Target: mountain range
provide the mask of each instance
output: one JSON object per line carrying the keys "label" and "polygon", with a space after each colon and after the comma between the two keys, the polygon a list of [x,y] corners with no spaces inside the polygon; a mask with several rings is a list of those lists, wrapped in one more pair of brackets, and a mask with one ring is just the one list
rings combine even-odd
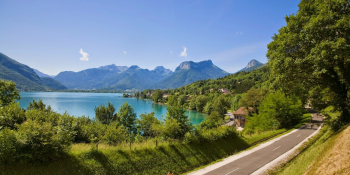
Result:
{"label": "mountain range", "polygon": [[[31,68],[12,59],[1,53],[0,54],[0,79],[11,80],[15,82],[19,90],[26,91],[34,91],[57,90],[69,89],[86,90],[102,89],[105,90],[134,90],[132,91],[147,89],[171,89],[180,87],[194,82],[199,80],[220,78],[230,74],[229,73],[219,68],[210,60],[198,62],[188,61],[183,62],[176,68],[174,72],[161,66],[156,67],[154,70],[143,69],[135,65],[129,67],[125,66],[117,66],[114,64],[83,70],[78,72],[68,71],[61,72],[56,76],[51,76]],[[263,64],[255,60],[251,60],[247,66],[239,71],[251,71],[262,66]]]}
{"label": "mountain range", "polygon": [[182,63],[176,68],[174,73],[171,75],[165,78],[154,85],[153,88],[166,89],[171,89],[183,86],[189,84],[190,84],[196,81],[206,79],[214,79],[228,75],[229,75],[229,73],[219,68],[213,64],[211,60],[206,60],[208,61],[203,61],[196,63],[192,61],[187,61]]}

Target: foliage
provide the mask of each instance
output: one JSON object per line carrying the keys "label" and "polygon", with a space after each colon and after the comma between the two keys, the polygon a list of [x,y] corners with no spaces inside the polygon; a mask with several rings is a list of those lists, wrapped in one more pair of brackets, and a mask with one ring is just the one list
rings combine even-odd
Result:
{"label": "foliage", "polygon": [[135,134],[137,133],[136,122],[136,117],[137,117],[136,113],[135,113],[133,108],[126,102],[120,107],[117,114],[119,123],[125,127],[128,131],[129,133],[133,133]]}
{"label": "foliage", "polygon": [[208,117],[208,118],[199,124],[200,129],[202,129],[206,130],[218,127],[222,122],[223,120],[219,113],[217,111],[213,111]]}
{"label": "foliage", "polygon": [[159,89],[157,89],[152,95],[152,99],[154,103],[157,103],[161,101],[163,97],[163,94],[161,90]]}
{"label": "foliage", "polygon": [[207,98],[205,95],[200,95],[196,98],[195,105],[198,112],[202,112],[204,107],[205,107],[206,104],[208,100],[208,96]]}
{"label": "foliage", "polygon": [[38,102],[33,99],[32,103],[31,101],[28,107],[27,106],[27,110],[34,110],[34,109],[43,111],[47,112],[51,112],[52,110],[50,106],[46,107],[46,105],[42,102],[41,98]]}
{"label": "foliage", "polygon": [[[192,128],[192,124],[190,122],[188,118],[189,117],[185,115],[185,111],[182,107],[176,106],[168,106],[167,109],[167,113],[165,121],[165,129],[168,136],[172,138],[180,138],[184,137],[185,133],[189,132]],[[169,125],[171,124],[175,126],[173,126]],[[174,133],[169,133],[172,132]]]}
{"label": "foliage", "polygon": [[152,129],[152,125],[159,125],[160,123],[160,121],[155,117],[154,112],[150,113],[141,114],[137,120],[136,121],[137,126],[138,130],[138,131],[142,133],[142,136],[149,137],[147,136],[152,137],[156,136],[156,131]]}
{"label": "foliage", "polygon": [[299,96],[304,103],[308,96],[308,92],[316,86],[322,90],[328,88],[330,93],[334,94],[327,105],[332,105],[338,110],[342,112],[339,121],[346,123],[350,122],[349,102],[350,76],[350,69],[347,67],[350,60],[350,37],[349,33],[350,25],[350,10],[349,1],[345,0],[331,0],[327,1],[315,0],[302,0],[299,5],[298,14],[286,16],[287,25],[281,28],[278,34],[273,35],[273,40],[268,46],[268,51],[267,56],[269,60],[269,65],[271,69],[271,75],[275,80],[276,85],[287,94],[293,94]]}
{"label": "foliage", "polygon": [[128,136],[128,130],[124,127],[116,122],[113,122],[109,125],[108,125],[102,139],[104,142],[110,145],[115,145],[122,142],[126,140]]}
{"label": "foliage", "polygon": [[13,102],[4,107],[0,107],[0,131],[2,127],[7,127],[11,129],[17,129],[16,124],[20,124],[24,122],[26,119],[25,113],[24,109],[20,108],[19,103],[15,103]]}
{"label": "foliage", "polygon": [[280,128],[290,128],[294,125],[300,122],[302,116],[305,111],[301,102],[296,96],[287,97],[287,96],[281,93],[277,92],[277,93],[267,95],[260,106],[259,109],[260,113],[258,114],[265,120],[270,121],[266,123],[267,128],[269,124],[271,128],[275,126],[270,123],[273,123],[271,119],[269,119],[267,119],[271,117],[277,122],[277,126]]}
{"label": "foliage", "polygon": [[[250,113],[258,113],[258,108],[261,103],[267,94],[268,92],[268,90],[264,89],[250,89],[250,91],[249,89],[243,98],[242,98],[240,102],[242,105],[243,106],[247,108],[245,109],[248,109]],[[252,109],[251,111],[249,108],[250,106]]]}
{"label": "foliage", "polygon": [[91,126],[93,122],[92,120],[84,116],[80,117],[77,117],[75,121],[75,125],[74,130],[75,133],[74,142],[77,143],[81,142],[90,143],[90,137],[92,133],[90,125]]}
{"label": "foliage", "polygon": [[12,163],[16,161],[18,155],[17,154],[18,145],[16,137],[15,131],[8,129],[10,128],[6,128],[1,130],[0,131],[0,163],[5,164]]}
{"label": "foliage", "polygon": [[222,118],[224,118],[224,114],[226,114],[228,109],[232,106],[231,105],[228,99],[226,99],[224,95],[222,95],[215,99],[215,100],[212,105],[214,111],[217,111]]}
{"label": "foliage", "polygon": [[0,107],[3,106],[5,106],[14,101],[20,99],[19,91],[16,88],[16,84],[10,81],[8,81],[0,80]]}
{"label": "foliage", "polygon": [[115,110],[114,105],[109,102],[108,101],[108,105],[106,108],[103,103],[100,107],[96,107],[95,110],[95,118],[101,122],[102,124],[106,124],[108,125],[112,122],[116,120],[117,120],[117,114],[113,114],[115,113]]}

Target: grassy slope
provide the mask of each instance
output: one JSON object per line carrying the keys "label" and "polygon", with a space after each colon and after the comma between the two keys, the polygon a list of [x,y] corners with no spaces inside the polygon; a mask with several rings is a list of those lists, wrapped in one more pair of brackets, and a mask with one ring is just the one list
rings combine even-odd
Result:
{"label": "grassy slope", "polygon": [[91,145],[83,144],[79,144],[73,145],[72,150],[66,158],[51,162],[30,165],[20,163],[13,165],[0,167],[0,172],[7,174],[165,174],[170,170],[174,171],[177,175],[226,157],[248,148],[250,144],[261,138],[262,136],[267,137],[285,130],[280,130],[252,136],[252,137],[247,136],[243,138],[235,136],[210,142],[198,144],[166,143],[161,144],[155,147],[154,143],[143,145],[133,145],[132,150],[126,145],[122,145],[115,147],[100,145],[98,151],[90,151]]}
{"label": "grassy slope", "polygon": [[335,133],[326,127],[322,129],[320,133],[315,136],[320,138],[317,141],[295,158],[287,164],[277,172],[271,173],[274,174],[286,175],[305,174],[310,174],[314,175],[325,174],[350,174],[350,125],[348,127]]}

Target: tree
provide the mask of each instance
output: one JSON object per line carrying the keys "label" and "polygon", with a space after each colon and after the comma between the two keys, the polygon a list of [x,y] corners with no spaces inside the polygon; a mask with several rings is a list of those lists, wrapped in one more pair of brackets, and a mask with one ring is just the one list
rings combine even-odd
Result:
{"label": "tree", "polygon": [[196,102],[195,104],[196,100],[196,96],[192,95],[194,96],[191,96],[190,102],[189,105],[189,109],[194,110],[196,110]]}
{"label": "tree", "polygon": [[242,95],[240,94],[236,94],[238,95],[235,95],[232,101],[232,110],[235,111],[241,107],[241,102],[240,102],[242,98]]}
{"label": "tree", "polygon": [[[267,129],[267,128],[271,128],[276,127],[275,125],[276,125],[281,128],[289,128],[300,122],[302,116],[305,111],[303,105],[299,99],[295,96],[288,97],[281,93],[277,92],[277,93],[267,95],[265,99],[263,101],[259,108],[259,117],[263,119],[264,120],[260,120],[266,122],[264,126],[259,126],[259,127]],[[273,116],[273,119],[268,118]],[[275,123],[273,122],[277,122],[277,124],[273,124]],[[248,123],[250,122],[249,120]]]}
{"label": "tree", "polygon": [[43,111],[47,112],[51,112],[52,110],[50,104],[47,108],[46,106],[42,101],[41,99],[37,102],[33,99],[32,103],[31,101],[27,108],[27,110],[34,110],[34,109]]}
{"label": "tree", "polygon": [[215,128],[219,126],[220,126],[220,125],[223,120],[219,113],[217,111],[213,111],[204,121],[199,124],[201,125],[199,125],[201,129],[206,129],[204,130]]}
{"label": "tree", "polygon": [[193,127],[192,128],[192,123],[189,121],[188,116],[185,115],[185,111],[182,107],[176,106],[168,106],[167,109],[167,113],[165,121],[165,126],[167,126],[167,122],[169,125],[169,122],[172,123],[176,122],[179,126],[179,130],[176,133],[176,138],[182,138],[185,134],[185,133],[190,131]]}
{"label": "tree", "polygon": [[10,81],[8,81],[0,80],[0,107],[8,105],[9,103],[20,99],[20,95],[18,90],[16,88],[16,84],[14,82]]}
{"label": "tree", "polygon": [[157,90],[153,92],[152,97],[151,97],[153,102],[156,103],[160,102],[162,99],[163,95],[161,90],[159,89],[157,89]]}
{"label": "tree", "polygon": [[218,112],[223,119],[225,117],[223,116],[227,113],[227,109],[229,109],[231,105],[230,104],[228,100],[226,99],[224,95],[221,95],[215,99],[212,105],[213,109],[213,110]]}
{"label": "tree", "polygon": [[178,102],[179,106],[182,106],[186,103],[187,97],[186,95],[180,95],[178,98]]}
{"label": "tree", "polygon": [[120,125],[116,122],[112,122],[111,124],[107,126],[106,130],[103,135],[102,138],[103,141],[110,145],[115,145],[122,142],[126,140],[128,136],[128,131],[121,125]]}
{"label": "tree", "polygon": [[108,101],[108,105],[106,108],[103,103],[100,107],[96,107],[95,110],[95,115],[96,119],[100,121],[103,124],[107,124],[108,126],[111,122],[116,120],[118,115],[114,114],[115,110],[114,105],[109,102]]}
{"label": "tree", "polygon": [[15,103],[13,102],[5,106],[0,108],[0,130],[4,128],[4,127],[8,127],[13,130],[14,129],[16,129],[16,124],[20,124],[24,122],[26,120],[25,111],[19,105],[19,103]]}
{"label": "tree", "polygon": [[168,96],[168,105],[175,106],[173,105],[178,105],[177,96],[175,95],[172,95]]}
{"label": "tree", "polygon": [[159,125],[160,123],[160,121],[155,117],[154,112],[151,113],[149,113],[141,114],[137,120],[136,121],[138,130],[143,133],[141,134],[144,136],[149,136],[154,137],[156,135],[156,131],[152,129],[152,125]]}
{"label": "tree", "polygon": [[196,99],[195,103],[197,111],[200,112],[202,112],[204,108],[204,107],[208,101],[208,97],[207,97],[204,95],[199,95]]}
{"label": "tree", "polygon": [[[241,104],[248,109],[250,113],[258,113],[258,108],[261,102],[262,102],[266,95],[268,91],[265,89],[249,89],[246,94],[241,100]],[[252,109],[250,112],[249,107],[252,107]]]}
{"label": "tree", "polygon": [[309,92],[313,87],[318,86],[322,89],[329,88],[330,93],[334,93],[334,97],[328,105],[333,105],[343,113],[337,122],[344,122],[346,123],[350,121],[349,108],[350,72],[349,64],[350,60],[350,37],[349,33],[350,27],[350,6],[348,0],[330,0],[326,1],[320,0],[301,0],[297,15],[290,15],[285,18],[287,25],[281,28],[278,33],[273,36],[273,40],[268,46],[268,51],[267,56],[269,60],[269,66],[271,69],[271,78],[275,80],[279,88],[288,95],[291,94],[298,95],[305,104]]}
{"label": "tree", "polygon": [[131,132],[135,134],[137,133],[136,122],[136,117],[137,117],[136,113],[135,113],[133,108],[126,102],[120,107],[117,114],[118,114],[118,119],[119,123],[123,125],[129,132],[130,134]]}

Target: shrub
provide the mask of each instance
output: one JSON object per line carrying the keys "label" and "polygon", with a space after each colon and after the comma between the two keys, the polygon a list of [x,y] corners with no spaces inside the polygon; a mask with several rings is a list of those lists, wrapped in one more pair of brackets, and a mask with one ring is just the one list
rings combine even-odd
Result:
{"label": "shrub", "polygon": [[24,122],[26,119],[25,112],[21,107],[20,109],[19,103],[13,103],[13,102],[5,106],[0,108],[0,127],[8,127],[11,129],[16,129],[16,124],[20,124]]}
{"label": "shrub", "polygon": [[10,128],[5,128],[0,131],[0,163],[3,164],[10,163],[15,161],[18,155],[17,156],[17,151],[18,145],[16,137],[15,132],[9,129]]}
{"label": "shrub", "polygon": [[20,125],[19,124],[18,131],[18,136],[17,138],[19,143],[19,147],[20,159],[24,161],[39,161],[43,162],[44,161],[56,159],[62,156],[69,147],[71,143],[70,137],[65,137],[65,135],[60,135],[60,132],[58,132],[58,127],[53,126],[50,122],[41,122],[41,123],[32,120],[28,120]]}

